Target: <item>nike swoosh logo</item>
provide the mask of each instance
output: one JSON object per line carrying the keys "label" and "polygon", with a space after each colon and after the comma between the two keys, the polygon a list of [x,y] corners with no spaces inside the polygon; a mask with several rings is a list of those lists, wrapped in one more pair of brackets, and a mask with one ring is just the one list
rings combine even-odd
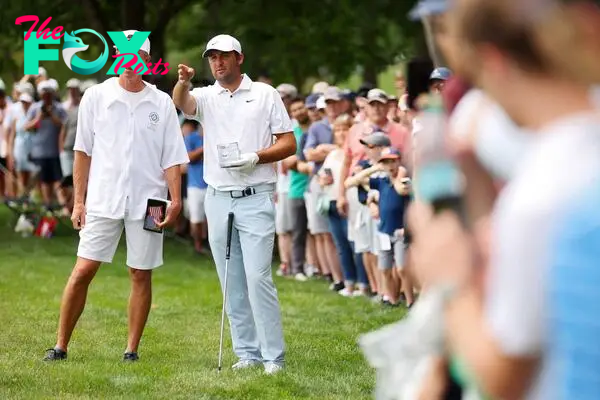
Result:
{"label": "nike swoosh logo", "polygon": [[247,103],[249,103],[255,100],[256,99],[249,99],[251,100],[246,100]]}

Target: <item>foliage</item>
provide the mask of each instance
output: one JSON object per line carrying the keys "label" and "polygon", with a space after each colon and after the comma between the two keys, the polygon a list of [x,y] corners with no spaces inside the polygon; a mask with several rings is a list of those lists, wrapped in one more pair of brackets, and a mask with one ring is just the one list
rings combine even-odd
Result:
{"label": "foliage", "polygon": [[[358,1],[352,0],[125,0],[121,1],[97,0],[81,0],[79,5],[67,0],[24,0],[20,2],[6,2],[0,15],[0,23],[3,31],[0,37],[0,71],[5,80],[18,79],[22,73],[22,40],[17,39],[27,27],[15,26],[14,21],[19,15],[36,14],[42,21],[49,16],[53,17],[50,27],[61,25],[70,30],[88,27],[104,35],[108,30],[135,29],[150,30],[154,62],[160,58],[170,63],[170,77],[161,77],[163,86],[168,86],[175,77],[177,64],[182,62],[196,66],[201,78],[210,78],[210,72],[201,57],[204,45],[211,36],[220,33],[229,33],[241,40],[246,58],[244,65],[245,71],[255,77],[265,72],[276,82],[288,81],[300,86],[308,81],[323,79],[334,82],[346,79],[359,69],[365,79],[372,80],[389,65],[397,63],[403,56],[414,52],[414,38],[420,35],[421,25],[408,21],[406,15],[416,0],[401,1],[387,0]],[[44,63],[48,71],[62,81],[74,75],[63,63]],[[97,45],[91,44],[90,58],[100,51]],[[104,69],[94,77],[101,80],[106,76]]]}

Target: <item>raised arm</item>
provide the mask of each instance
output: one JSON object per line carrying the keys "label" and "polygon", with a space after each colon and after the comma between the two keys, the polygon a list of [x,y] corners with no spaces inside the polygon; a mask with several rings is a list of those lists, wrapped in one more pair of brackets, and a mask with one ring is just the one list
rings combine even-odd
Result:
{"label": "raised arm", "polygon": [[191,80],[195,73],[194,69],[179,63],[178,69],[179,79],[174,88],[172,98],[174,103],[177,108],[187,115],[197,115],[198,113],[196,98],[190,94]]}
{"label": "raised arm", "polygon": [[369,183],[369,179],[372,174],[382,171],[382,167],[380,163],[375,164],[375,165],[363,170],[359,172],[355,175],[348,178],[344,181],[345,188],[356,187],[354,186],[364,185]]}

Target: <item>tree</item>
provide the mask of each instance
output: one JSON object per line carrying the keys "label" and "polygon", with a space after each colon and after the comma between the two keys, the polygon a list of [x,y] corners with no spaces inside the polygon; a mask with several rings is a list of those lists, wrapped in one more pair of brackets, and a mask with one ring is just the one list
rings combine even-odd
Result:
{"label": "tree", "polygon": [[[15,25],[15,19],[20,15],[31,14],[31,10],[44,10],[39,15],[41,24],[48,16],[53,16],[50,28],[60,25],[65,27],[65,30],[70,31],[86,27],[95,30],[109,40],[108,31],[118,31],[127,29],[150,30],[151,51],[152,61],[156,62],[160,57],[165,61],[164,55],[167,50],[165,38],[169,24],[177,15],[192,4],[194,0],[130,0],[118,2],[106,0],[82,0],[80,8],[75,6],[72,1],[60,0],[49,2],[38,0],[33,0],[25,4],[21,2],[9,2],[7,10],[3,10],[3,19],[8,19],[7,23],[2,25],[10,27],[10,31],[18,37],[23,31],[28,29],[30,25],[24,27]],[[164,86],[165,78],[159,75],[151,78],[158,86]],[[102,71],[98,73],[98,77],[105,76],[111,61]],[[98,55],[100,50],[96,48]]]}

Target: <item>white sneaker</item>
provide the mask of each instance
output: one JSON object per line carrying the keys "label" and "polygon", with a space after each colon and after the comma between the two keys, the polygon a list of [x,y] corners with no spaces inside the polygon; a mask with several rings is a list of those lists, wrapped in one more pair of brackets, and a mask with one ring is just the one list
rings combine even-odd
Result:
{"label": "white sneaker", "polygon": [[262,363],[258,360],[250,359],[242,359],[244,360],[240,360],[233,365],[232,369],[236,370],[245,369],[257,366],[261,364]]}
{"label": "white sneaker", "polygon": [[337,293],[341,295],[344,297],[353,297],[353,292],[348,289],[349,288],[344,288]]}
{"label": "white sneaker", "polygon": [[303,282],[307,281],[308,279],[306,275],[302,273],[297,273],[295,276],[295,280]]}
{"label": "white sneaker", "polygon": [[271,375],[275,374],[279,372],[283,371],[284,368],[283,365],[273,362],[267,362],[264,367],[265,371],[266,374]]}
{"label": "white sneaker", "polygon": [[311,265],[307,265],[305,266],[306,276],[309,277],[309,278],[314,276],[318,271],[318,270],[315,266]]}
{"label": "white sneaker", "polygon": [[353,297],[360,297],[365,296],[365,293],[359,289],[355,290],[352,294]]}

